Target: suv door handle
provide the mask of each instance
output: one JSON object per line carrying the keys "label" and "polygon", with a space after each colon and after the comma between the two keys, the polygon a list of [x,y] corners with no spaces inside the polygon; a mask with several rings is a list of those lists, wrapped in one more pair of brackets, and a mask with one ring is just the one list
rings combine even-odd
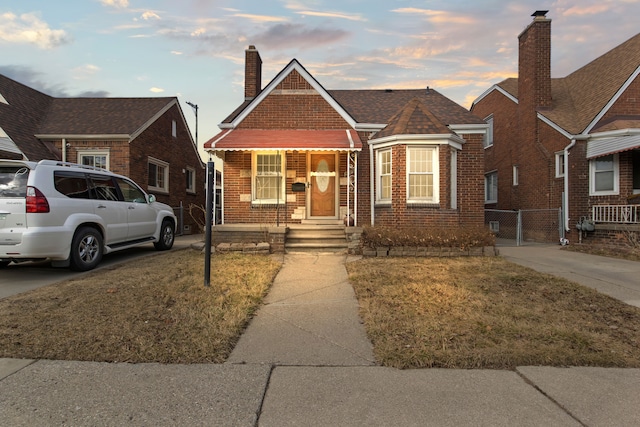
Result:
{"label": "suv door handle", "polygon": [[106,208],[106,206],[104,205],[98,205],[97,208],[102,209]]}
{"label": "suv door handle", "polygon": [[134,210],[135,208],[135,206],[129,206],[128,209],[130,210]]}

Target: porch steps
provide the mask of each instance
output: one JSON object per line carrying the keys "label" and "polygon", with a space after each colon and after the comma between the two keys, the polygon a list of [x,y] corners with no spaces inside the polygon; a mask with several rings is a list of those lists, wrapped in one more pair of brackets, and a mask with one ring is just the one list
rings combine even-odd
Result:
{"label": "porch steps", "polygon": [[290,225],[286,236],[285,245],[285,252],[340,252],[348,250],[348,245],[345,234],[345,227],[334,220],[332,224],[302,224]]}

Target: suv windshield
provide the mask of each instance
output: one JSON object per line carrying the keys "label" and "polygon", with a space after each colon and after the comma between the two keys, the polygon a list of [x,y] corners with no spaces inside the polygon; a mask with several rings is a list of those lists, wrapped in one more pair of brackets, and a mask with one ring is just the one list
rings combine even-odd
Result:
{"label": "suv windshield", "polygon": [[0,169],[0,197],[26,197],[27,181],[29,174],[29,168],[22,166],[2,166]]}

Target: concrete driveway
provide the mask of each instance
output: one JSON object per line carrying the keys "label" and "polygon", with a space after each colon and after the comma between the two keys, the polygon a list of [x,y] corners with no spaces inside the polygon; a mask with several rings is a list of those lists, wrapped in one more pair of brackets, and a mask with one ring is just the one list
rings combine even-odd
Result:
{"label": "concrete driveway", "polygon": [[[58,282],[78,277],[84,273],[71,271],[67,268],[53,268],[49,262],[26,262],[17,264],[11,264],[2,270],[0,277],[0,299],[4,298]],[[113,266],[117,264],[157,253],[152,243],[142,246],[112,253],[105,256],[95,271]],[[203,240],[201,235],[188,235],[186,236],[177,236],[172,250],[184,249],[192,243]]]}
{"label": "concrete driveway", "polygon": [[640,307],[640,262],[586,254],[561,249],[561,245],[529,245],[517,247],[500,246],[499,251],[502,256],[509,261],[531,268],[537,271],[565,278],[596,290],[633,306]]}

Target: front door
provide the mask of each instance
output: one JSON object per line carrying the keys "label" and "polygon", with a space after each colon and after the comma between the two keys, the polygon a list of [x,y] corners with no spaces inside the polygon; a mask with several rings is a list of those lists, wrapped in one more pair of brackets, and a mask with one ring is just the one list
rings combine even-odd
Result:
{"label": "front door", "polygon": [[336,217],[336,161],[335,154],[331,153],[323,153],[319,154],[310,154],[310,217],[317,217],[326,216],[331,217]]}

